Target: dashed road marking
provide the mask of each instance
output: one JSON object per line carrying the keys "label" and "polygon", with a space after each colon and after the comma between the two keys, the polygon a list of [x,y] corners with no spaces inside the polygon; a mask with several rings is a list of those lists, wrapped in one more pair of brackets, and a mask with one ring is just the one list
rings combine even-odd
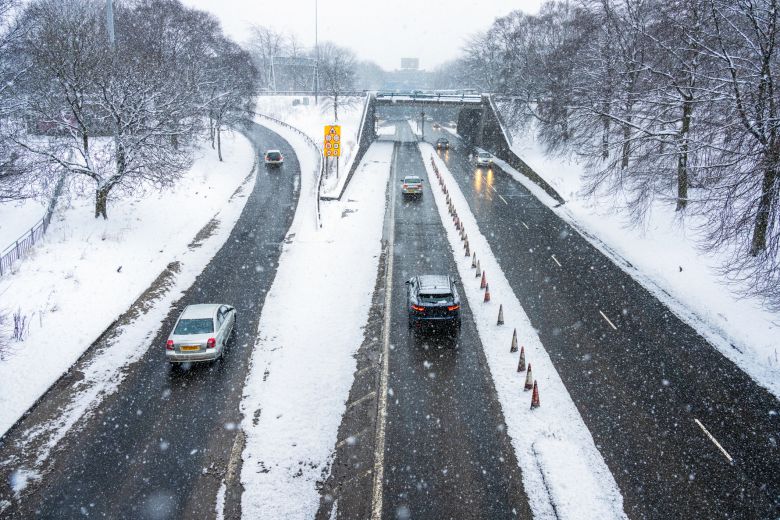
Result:
{"label": "dashed road marking", "polygon": [[521,221],[522,225],[527,229],[530,229],[528,225],[524,222]]}
{"label": "dashed road marking", "polygon": [[554,254],[550,256],[552,257],[552,258],[559,267],[562,267],[562,265],[556,258]]}
{"label": "dashed road marking", "polygon": [[702,430],[705,434],[715,445],[722,453],[730,463],[733,462],[733,458],[731,456],[715,438],[705,427],[698,419],[694,418],[694,420],[696,423]]}
{"label": "dashed road marking", "polygon": [[599,312],[601,315],[614,330],[617,330],[617,328],[609,319],[600,309]]}
{"label": "dashed road marking", "polygon": [[353,401],[347,405],[347,410],[348,410],[358,405],[367,400],[372,398],[376,395],[376,391],[372,391],[367,394],[354,401]]}

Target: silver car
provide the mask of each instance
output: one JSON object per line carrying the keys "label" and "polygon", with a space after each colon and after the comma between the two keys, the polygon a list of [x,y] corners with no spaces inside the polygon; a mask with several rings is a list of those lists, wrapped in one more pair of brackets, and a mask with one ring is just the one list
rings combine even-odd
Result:
{"label": "silver car", "polygon": [[269,150],[265,153],[264,160],[266,166],[280,166],[284,163],[284,158],[282,154],[279,150]]}
{"label": "silver car", "polygon": [[178,319],[166,343],[166,358],[171,363],[177,363],[210,361],[221,358],[224,354],[226,346],[234,330],[236,315],[234,307],[223,304],[199,304],[187,306]]}
{"label": "silver car", "polygon": [[476,166],[480,167],[484,166],[485,167],[491,167],[493,164],[493,158],[491,154],[487,152],[478,152],[474,158]]}
{"label": "silver car", "polygon": [[415,196],[422,196],[423,192],[423,187],[421,178],[417,176],[405,176],[402,181],[402,193],[404,197]]}

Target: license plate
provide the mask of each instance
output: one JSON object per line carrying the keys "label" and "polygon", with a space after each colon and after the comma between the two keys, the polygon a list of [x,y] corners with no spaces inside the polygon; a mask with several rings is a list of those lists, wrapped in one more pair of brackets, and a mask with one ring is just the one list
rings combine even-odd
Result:
{"label": "license plate", "polygon": [[200,346],[194,345],[196,346],[182,346],[181,349],[183,351],[195,351],[200,350]]}

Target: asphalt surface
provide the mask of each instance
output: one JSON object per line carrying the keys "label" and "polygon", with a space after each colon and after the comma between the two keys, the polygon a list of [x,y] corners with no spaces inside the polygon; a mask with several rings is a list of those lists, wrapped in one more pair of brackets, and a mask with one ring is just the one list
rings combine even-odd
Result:
{"label": "asphalt surface", "polygon": [[[66,437],[53,455],[52,468],[21,504],[15,504],[3,514],[13,518],[79,518],[83,516],[113,518],[213,518],[216,498],[235,439],[240,416],[238,408],[263,301],[275,275],[281,244],[292,220],[297,201],[300,170],[295,153],[285,140],[261,126],[249,124],[246,132],[259,153],[271,148],[281,149],[286,161],[282,169],[267,171],[261,162],[254,189],[228,240],[166,318],[147,353],[130,370],[117,392],[105,399],[94,415],[78,428],[78,435]],[[237,338],[231,343],[222,362],[193,366],[188,370],[170,369],[164,357],[164,342],[181,309],[187,304],[218,301],[237,307]]]}
{"label": "asphalt surface", "polygon": [[449,274],[458,277],[453,255],[427,182],[421,199],[405,200],[400,195],[400,184],[404,174],[427,178],[420,154],[407,124],[397,124],[396,140],[405,141],[398,147],[389,188],[397,191],[391,199],[395,213],[393,282],[390,336],[387,418],[384,458],[383,518],[459,519],[478,518],[531,518],[518,467],[468,303],[462,300],[462,328],[459,335],[451,336],[445,331],[414,333],[408,329],[405,281],[415,274]]}
{"label": "asphalt surface", "polygon": [[[428,126],[425,137],[431,142],[444,134],[454,145],[453,151],[439,152],[453,173],[513,289],[530,318],[623,493],[625,512],[632,518],[780,518],[780,402],[672,313],[668,308],[502,170],[478,171],[469,163],[467,146],[453,136]],[[706,435],[703,425],[733,461]]]}

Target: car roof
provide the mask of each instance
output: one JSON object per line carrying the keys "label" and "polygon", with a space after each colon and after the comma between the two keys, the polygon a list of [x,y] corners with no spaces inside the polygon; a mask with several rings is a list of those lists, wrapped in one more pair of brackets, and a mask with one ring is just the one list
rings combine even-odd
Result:
{"label": "car roof", "polygon": [[182,319],[197,319],[212,318],[217,310],[222,304],[196,304],[194,305],[190,305],[186,307],[181,316]]}
{"label": "car roof", "polygon": [[408,175],[404,177],[404,181],[411,180],[420,180],[422,179],[418,176],[412,175]]}
{"label": "car roof", "polygon": [[281,153],[280,150],[276,149],[269,149],[271,150],[267,150],[266,154],[275,153]]}
{"label": "car roof", "polygon": [[418,275],[419,290],[422,292],[439,293],[451,291],[450,277],[447,275]]}

